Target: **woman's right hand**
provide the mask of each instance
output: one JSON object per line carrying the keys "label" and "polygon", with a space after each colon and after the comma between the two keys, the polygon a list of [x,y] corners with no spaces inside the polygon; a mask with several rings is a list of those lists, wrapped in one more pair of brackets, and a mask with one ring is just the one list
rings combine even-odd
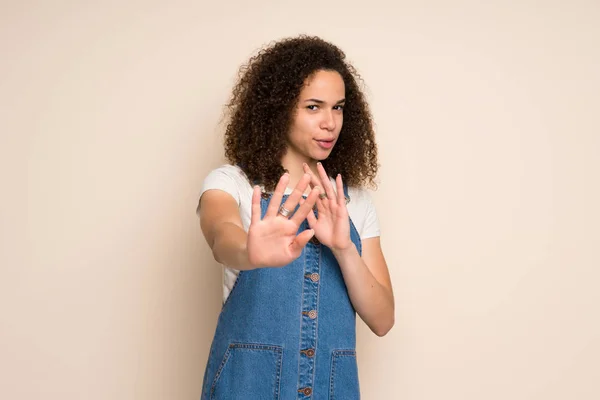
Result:
{"label": "woman's right hand", "polygon": [[[280,179],[271,198],[269,205],[263,218],[261,220],[261,189],[255,185],[252,200],[251,223],[248,231],[247,242],[248,258],[251,264],[257,268],[264,267],[281,267],[290,263],[299,257],[304,247],[314,234],[314,230],[308,229],[297,235],[299,227],[311,211],[321,190],[317,187],[313,188],[307,198],[293,215],[285,217],[280,212],[280,205],[289,180],[289,176],[286,172]],[[311,176],[305,173],[283,205],[284,208],[293,212],[300,201],[304,192],[310,183]]]}

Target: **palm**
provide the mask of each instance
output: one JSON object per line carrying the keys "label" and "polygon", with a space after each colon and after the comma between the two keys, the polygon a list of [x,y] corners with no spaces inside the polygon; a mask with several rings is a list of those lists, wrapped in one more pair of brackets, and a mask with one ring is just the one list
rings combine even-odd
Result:
{"label": "palm", "polygon": [[325,189],[326,198],[317,200],[317,217],[312,213],[308,215],[308,221],[318,240],[323,244],[332,249],[347,249],[352,243],[350,239],[350,222],[343,192],[343,185],[341,176],[336,177],[337,194],[334,190],[322,165],[318,163],[318,170],[320,178],[313,174],[309,167],[305,165],[305,171],[311,175],[311,181],[314,186],[321,186]]}
{"label": "palm", "polygon": [[265,214],[261,219],[260,189],[255,186],[252,201],[252,208],[251,223],[248,231],[247,242],[247,248],[248,258],[251,264],[258,267],[280,267],[288,264],[299,257],[304,247],[314,234],[311,229],[297,234],[300,226],[312,209],[318,195],[318,190],[312,190],[307,199],[296,209],[310,181],[310,175],[302,178],[292,193],[286,200],[283,205],[287,210],[296,210],[292,217],[283,216],[279,211],[284,191],[290,178],[286,173],[280,180],[273,194]]}
{"label": "palm", "polygon": [[298,227],[294,222],[288,219],[275,217],[262,220],[251,224],[248,233],[247,249],[249,258],[254,261],[259,265],[274,267],[287,265],[299,256],[299,252],[293,245],[296,238]]}
{"label": "palm", "polygon": [[349,232],[349,218],[345,207],[339,207],[334,201],[326,200],[325,201],[330,203],[321,210],[319,210],[315,223],[311,226],[315,231],[315,235],[321,243],[333,249],[341,248],[345,248],[348,242]]}

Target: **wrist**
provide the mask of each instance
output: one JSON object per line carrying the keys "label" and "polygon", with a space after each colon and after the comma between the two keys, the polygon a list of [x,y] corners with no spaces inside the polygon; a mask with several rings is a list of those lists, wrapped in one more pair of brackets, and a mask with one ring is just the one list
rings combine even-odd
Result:
{"label": "wrist", "polygon": [[347,246],[343,248],[331,248],[331,250],[336,259],[342,259],[352,255],[358,251],[354,243],[350,242],[351,243]]}
{"label": "wrist", "polygon": [[245,264],[246,267],[243,269],[250,270],[261,268],[265,267],[262,264],[262,260],[258,259],[255,253],[252,257],[248,249],[248,245],[246,241],[243,246],[241,250],[240,254],[242,258],[241,262]]}

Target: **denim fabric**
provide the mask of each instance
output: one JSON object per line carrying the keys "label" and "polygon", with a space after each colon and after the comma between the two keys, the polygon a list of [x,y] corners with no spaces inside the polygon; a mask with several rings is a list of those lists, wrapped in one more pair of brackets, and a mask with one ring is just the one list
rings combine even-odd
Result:
{"label": "denim fabric", "polygon": [[[356,313],[350,301],[338,263],[330,250],[314,238],[307,245],[298,259],[282,268],[263,268],[240,272],[236,282],[220,313],[203,380],[202,400],[273,399],[278,400],[309,399],[320,400],[335,399],[352,400],[360,398],[355,347],[356,338],[355,323]],[[359,235],[351,220],[351,238],[360,253],[362,249]],[[264,217],[271,196],[264,196],[261,201],[261,210]],[[306,219],[299,228],[299,232],[309,228]],[[348,196],[346,186],[343,191]]]}

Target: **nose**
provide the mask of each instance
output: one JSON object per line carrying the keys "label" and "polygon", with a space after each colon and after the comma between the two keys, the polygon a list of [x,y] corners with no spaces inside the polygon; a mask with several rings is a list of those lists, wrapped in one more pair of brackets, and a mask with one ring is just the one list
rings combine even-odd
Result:
{"label": "nose", "polygon": [[335,129],[336,125],[335,117],[334,116],[332,111],[326,111],[323,113],[323,117],[321,123],[321,128],[324,129],[331,131]]}

